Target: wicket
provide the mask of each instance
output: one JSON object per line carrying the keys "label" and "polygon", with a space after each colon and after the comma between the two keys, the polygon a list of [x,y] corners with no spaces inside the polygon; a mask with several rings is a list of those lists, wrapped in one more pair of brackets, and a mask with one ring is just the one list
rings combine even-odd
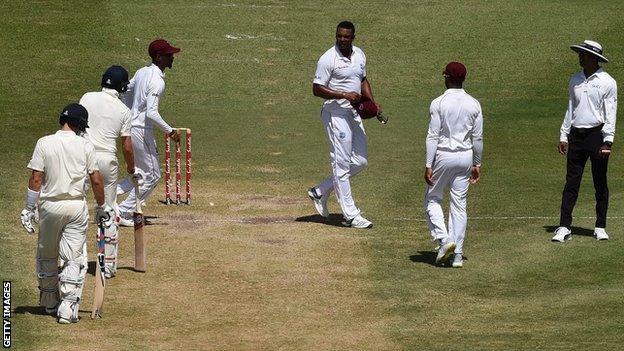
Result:
{"label": "wicket", "polygon": [[173,203],[177,204],[184,203],[190,206],[191,202],[191,183],[192,173],[191,150],[191,129],[187,128],[176,128],[185,134],[185,144],[186,148],[185,152],[186,164],[186,201],[181,201],[181,141],[175,142],[175,155],[176,159],[175,164],[176,169],[175,178],[175,203],[171,198],[171,140],[168,134],[165,132],[165,199],[164,203],[168,205]]}

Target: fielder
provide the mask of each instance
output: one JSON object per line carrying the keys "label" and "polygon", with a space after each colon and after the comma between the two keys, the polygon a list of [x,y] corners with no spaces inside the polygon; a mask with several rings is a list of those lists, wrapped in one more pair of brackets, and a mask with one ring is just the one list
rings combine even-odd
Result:
{"label": "fielder", "polygon": [[[32,224],[35,207],[38,201],[39,219],[39,229],[36,259],[36,265],[40,294],[40,303],[48,314],[57,314],[59,324],[78,323],[78,311],[87,269],[86,233],[88,220],[88,212],[84,185],[85,179],[88,175],[97,204],[96,211],[96,221],[103,221],[107,227],[114,220],[114,210],[105,204],[103,185],[98,169],[93,144],[78,135],[84,132],[88,121],[88,112],[83,106],[74,103],[65,107],[60,116],[59,122],[62,128],[54,134],[44,137],[38,140],[28,167],[32,171],[28,185],[26,207],[21,213],[21,223],[29,233],[35,233]],[[61,269],[59,273],[59,257]]]}
{"label": "fielder", "polygon": [[355,37],[355,28],[352,22],[343,21],[336,27],[336,44],[322,55],[317,64],[313,87],[313,95],[325,99],[321,112],[322,121],[330,143],[330,158],[332,175],[308,190],[309,197],[313,200],[317,212],[324,217],[329,217],[327,201],[332,191],[335,190],[337,199],[344,217],[343,225],[355,228],[372,228],[373,223],[361,215],[361,211],[355,204],[351,191],[350,178],[361,172],[367,166],[367,141],[362,119],[351,104],[359,102],[364,97],[374,102],[371,88],[366,76],[366,57],[361,49],[352,44]]}
{"label": "fielder", "polygon": [[596,208],[596,217],[594,236],[597,240],[608,240],[610,236],[605,232],[609,194],[607,183],[607,167],[615,132],[617,105],[617,85],[615,80],[600,67],[599,63],[609,61],[602,53],[602,46],[594,41],[586,40],[582,45],[572,45],[571,49],[578,53],[582,71],[572,76],[569,83],[569,98],[568,107],[560,131],[559,153],[563,155],[567,153],[567,168],[566,181],[562,196],[560,219],[560,223],[552,238],[552,242],[563,242],[571,238],[572,213],[578,197],[578,193],[585,165],[589,157],[591,162],[592,176],[595,190]]}
{"label": "fielder", "polygon": [[[116,210],[117,206],[117,186],[118,170],[117,149],[116,140],[120,138],[128,175],[142,182],[142,171],[135,168],[132,141],[130,134],[131,112],[119,98],[120,94],[126,91],[128,83],[128,73],[122,66],[111,66],[104,72],[101,82],[102,90],[98,92],[90,92],[83,95],[79,103],[88,110],[90,126],[86,130],[85,136],[94,146],[99,170],[103,181],[106,204]],[[106,277],[110,278],[116,275],[119,238],[119,232],[117,223],[113,223],[105,232]]]}
{"label": "fielder", "polygon": [[[158,153],[154,132],[155,126],[167,133],[174,141],[178,142],[180,138],[180,133],[169,125],[161,116],[158,109],[165,90],[164,72],[166,68],[171,68],[174,58],[173,54],[181,50],[172,46],[166,41],[161,38],[152,42],[149,46],[148,51],[152,61],[151,65],[139,69],[130,81],[126,95],[124,99],[126,103],[131,109],[132,116],[131,129],[132,144],[134,149],[135,165],[146,173],[144,182],[140,189],[141,198],[139,201],[145,202],[152,192],[161,176]],[[136,193],[131,191],[127,198],[119,206],[120,215],[125,221],[119,222],[125,226],[133,226],[132,213],[136,207]],[[128,191],[132,187],[118,187],[118,193]]]}
{"label": "fielder", "polygon": [[[458,62],[451,62],[446,67],[443,73],[447,90],[440,96],[432,101],[430,108],[431,119],[426,140],[426,165],[424,178],[427,184],[424,205],[429,228],[433,241],[438,244],[436,263],[446,262],[454,252],[453,267],[463,267],[463,247],[467,223],[466,200],[469,184],[479,182],[483,144],[482,140],[483,118],[480,103],[462,89],[466,74],[466,67]],[[444,192],[449,188],[450,201],[448,229],[445,224],[442,203]]]}

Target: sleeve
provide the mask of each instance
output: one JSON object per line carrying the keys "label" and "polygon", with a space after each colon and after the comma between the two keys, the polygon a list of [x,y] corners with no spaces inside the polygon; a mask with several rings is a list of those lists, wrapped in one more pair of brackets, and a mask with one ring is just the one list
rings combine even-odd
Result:
{"label": "sleeve", "polygon": [[312,84],[320,84],[318,85],[328,86],[331,76],[331,69],[329,61],[324,54],[318,61],[317,65],[314,79]]}
{"label": "sleeve", "polygon": [[36,171],[44,172],[44,154],[43,150],[44,148],[42,139],[39,139],[37,142],[30,161],[27,166],[27,168]]}
{"label": "sleeve", "polygon": [[613,81],[608,90],[605,96],[604,100],[604,104],[605,124],[602,129],[603,137],[603,142],[613,142],[614,138],[616,122],[617,104],[617,85],[615,81]]}
{"label": "sleeve", "polygon": [[131,136],[131,112],[130,110],[126,108],[123,114],[122,121],[121,131],[120,136],[124,137],[129,136]]}
{"label": "sleeve", "polygon": [[472,134],[473,152],[473,165],[477,166],[481,166],[483,149],[483,116],[481,108],[479,104],[478,113],[474,125]]}
{"label": "sleeve", "polygon": [[439,135],[441,127],[441,121],[436,101],[431,103],[430,110],[430,122],[426,139],[426,167],[431,168],[434,161],[435,156],[439,139]]}
{"label": "sleeve", "polygon": [[571,129],[571,124],[573,109],[573,103],[572,98],[573,94],[572,79],[571,79],[569,84],[568,91],[568,105],[560,131],[560,142],[568,142],[568,135]]}
{"label": "sleeve", "polygon": [[129,82],[126,92],[122,93],[120,96],[120,100],[130,109],[131,109],[133,104],[134,96],[135,78],[133,77]]}
{"label": "sleeve", "polygon": [[99,171],[99,168],[97,162],[95,151],[93,144],[85,139],[85,150],[86,154],[87,170],[88,174],[92,174],[96,171]]}
{"label": "sleeve", "polygon": [[173,129],[161,116],[158,111],[160,98],[161,98],[165,88],[164,82],[162,80],[158,80],[151,85],[147,95],[146,106],[146,117],[150,120],[162,130],[167,133],[171,133]]}

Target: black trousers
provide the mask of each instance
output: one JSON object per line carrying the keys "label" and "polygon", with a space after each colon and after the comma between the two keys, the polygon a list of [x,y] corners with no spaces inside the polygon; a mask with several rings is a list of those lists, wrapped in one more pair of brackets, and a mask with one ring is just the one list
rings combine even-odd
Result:
{"label": "black trousers", "polygon": [[587,159],[589,158],[591,162],[592,177],[595,190],[596,209],[596,218],[595,227],[606,228],[606,222],[609,194],[607,184],[607,174],[608,158],[602,158],[599,154],[599,150],[603,143],[602,126],[593,128],[585,129],[579,129],[573,128],[569,136],[569,147],[567,155],[567,166],[566,183],[563,189],[560,219],[560,226],[569,228],[572,223],[572,213],[578,197],[579,188]]}

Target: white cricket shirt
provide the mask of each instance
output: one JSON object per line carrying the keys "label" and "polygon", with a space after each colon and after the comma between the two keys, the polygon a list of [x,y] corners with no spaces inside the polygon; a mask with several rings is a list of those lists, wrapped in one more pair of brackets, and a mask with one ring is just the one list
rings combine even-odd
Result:
{"label": "white cricket shirt", "polygon": [[483,117],[480,103],[462,89],[447,89],[442,95],[432,101],[430,108],[430,122],[426,142],[426,167],[432,167],[437,150],[444,151],[462,151],[473,150],[473,165],[480,165],[483,147]]}
{"label": "white cricket shirt", "polygon": [[131,120],[131,112],[119,98],[119,94],[115,89],[103,88],[101,92],[91,92],[84,94],[79,103],[86,108],[89,114],[88,125],[85,137],[92,143],[97,152],[102,152],[116,154],[117,150],[117,139],[122,136],[130,136]]}
{"label": "white cricket shirt", "polygon": [[[350,58],[343,56],[338,47],[335,45],[322,55],[318,61],[314,78],[313,83],[325,86],[333,90],[345,92],[355,92],[361,95],[361,86],[362,82],[366,76],[366,58],[362,50],[354,45],[352,48],[352,54]],[[331,106],[332,104],[338,107],[350,108],[352,104],[346,99],[329,99],[324,102],[325,106]]]}
{"label": "white cricket shirt", "polygon": [[94,147],[87,139],[76,135],[73,131],[62,131],[58,130],[55,134],[43,137],[38,140],[31,159],[27,167],[32,170],[44,172],[44,178],[39,199],[46,200],[83,199],[85,197],[84,184],[87,175],[99,170],[97,165]]}
{"label": "white cricket shirt", "polygon": [[136,128],[153,129],[154,125],[158,127],[165,132],[170,133],[173,129],[168,123],[164,121],[158,110],[160,101],[164,97],[165,87],[164,74],[157,65],[153,64],[139,69],[131,80],[128,86],[128,90],[125,94],[124,100],[131,109],[132,117],[131,126]]}
{"label": "white cricket shirt", "polygon": [[615,130],[617,106],[617,85],[615,80],[601,68],[589,77],[586,78],[583,70],[571,77],[569,84],[569,97],[568,106],[560,132],[560,141],[567,142],[571,128],[591,128],[604,124],[602,131],[604,141],[613,142]]}

